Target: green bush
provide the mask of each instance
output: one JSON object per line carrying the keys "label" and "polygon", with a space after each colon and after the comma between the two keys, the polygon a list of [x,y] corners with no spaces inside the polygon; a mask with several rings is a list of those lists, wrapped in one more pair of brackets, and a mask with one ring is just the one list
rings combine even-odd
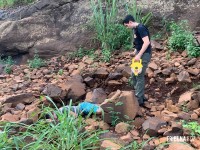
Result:
{"label": "green bush", "polygon": [[200,55],[200,46],[196,46],[193,42],[192,40],[191,42],[189,42],[186,49],[189,56],[195,57],[199,57]]}
{"label": "green bush", "polygon": [[96,33],[96,39],[101,42],[102,54],[105,61],[109,61],[113,50],[123,48],[128,49],[132,48],[132,43],[130,37],[130,31],[127,29],[121,24],[119,22],[117,17],[118,13],[118,9],[119,1],[115,0],[111,0],[105,1],[101,0],[97,0],[97,3],[95,0],[91,0],[91,5],[93,13],[92,21],[94,29]]}
{"label": "green bush", "polygon": [[188,22],[186,21],[182,21],[178,23],[176,23],[172,21],[170,27],[171,35],[168,40],[168,46],[171,51],[182,50],[187,50],[188,55],[192,57],[196,57],[200,56],[200,47],[198,47],[194,36],[192,32],[189,29]]}
{"label": "green bush", "polygon": [[38,54],[35,54],[33,60],[28,60],[29,68],[33,69],[42,67],[46,65],[46,62],[42,59],[40,58]]}
{"label": "green bush", "polygon": [[107,49],[103,49],[102,52],[102,57],[103,55],[102,60],[102,61],[107,62],[109,62],[111,57],[111,51]]}
{"label": "green bush", "polygon": [[0,3],[0,8],[9,7],[11,7],[17,5],[22,5],[31,3],[35,1],[36,0],[1,0]]}
{"label": "green bush", "polygon": [[189,129],[191,131],[191,135],[193,136],[197,135],[195,136],[200,136],[200,127],[199,123],[194,121],[192,122],[187,122],[183,120],[182,123],[183,121],[183,127]]}
{"label": "green bush", "polygon": [[130,48],[132,48],[130,35],[130,31],[132,33],[131,31],[122,25],[120,24],[114,24],[112,25],[108,25],[107,29],[108,33],[106,37],[106,40],[108,44],[112,51],[113,50],[123,48],[123,49],[130,50]]}
{"label": "green bush", "polygon": [[8,74],[11,74],[12,72],[12,67],[14,63],[14,62],[11,56],[8,56],[8,57],[4,59],[0,57],[0,63],[5,65],[4,72]]}
{"label": "green bush", "polygon": [[64,71],[62,70],[64,69],[59,69],[58,74],[59,75],[61,75],[62,76]]}

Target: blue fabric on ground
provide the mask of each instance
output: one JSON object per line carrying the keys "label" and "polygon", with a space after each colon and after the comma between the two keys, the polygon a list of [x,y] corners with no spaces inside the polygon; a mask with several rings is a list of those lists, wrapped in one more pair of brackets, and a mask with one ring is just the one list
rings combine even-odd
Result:
{"label": "blue fabric on ground", "polygon": [[67,113],[69,109],[71,109],[69,110],[77,114],[79,114],[80,113],[79,106],[71,106],[67,105],[67,106],[62,107],[59,109],[63,114],[65,110]]}
{"label": "blue fabric on ground", "polygon": [[96,113],[99,108],[99,106],[98,105],[87,102],[83,102],[79,104],[80,110],[82,112],[87,115],[88,114],[91,112],[94,113]]}

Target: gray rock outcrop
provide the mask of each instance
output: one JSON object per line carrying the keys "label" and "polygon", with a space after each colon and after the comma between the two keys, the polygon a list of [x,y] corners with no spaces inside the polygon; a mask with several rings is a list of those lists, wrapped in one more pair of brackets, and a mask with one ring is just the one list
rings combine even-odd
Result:
{"label": "gray rock outcrop", "polygon": [[87,22],[91,16],[90,8],[89,5],[90,5],[89,1],[65,0],[44,0],[36,3],[32,5],[22,7],[12,11],[6,11],[1,12],[0,19],[0,53],[4,55],[10,55],[14,56],[20,54],[24,54],[28,56],[33,56],[36,51],[40,56],[44,57],[48,57],[55,56],[59,54],[64,54],[68,51],[73,51],[80,47],[84,47],[86,45],[91,45],[87,42],[91,41],[92,35],[89,30],[85,30]]}

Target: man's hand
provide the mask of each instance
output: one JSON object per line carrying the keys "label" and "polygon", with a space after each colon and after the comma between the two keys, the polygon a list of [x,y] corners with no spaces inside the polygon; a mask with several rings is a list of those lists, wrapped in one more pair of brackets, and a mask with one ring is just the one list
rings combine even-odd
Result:
{"label": "man's hand", "polygon": [[141,59],[141,55],[139,54],[137,54],[134,59],[135,61],[139,61]]}
{"label": "man's hand", "polygon": [[150,43],[149,38],[150,37],[146,36],[142,38],[143,42],[142,48],[141,48],[140,52],[136,55],[134,59],[136,60],[134,61],[139,61],[141,58],[143,54],[146,50],[148,47]]}

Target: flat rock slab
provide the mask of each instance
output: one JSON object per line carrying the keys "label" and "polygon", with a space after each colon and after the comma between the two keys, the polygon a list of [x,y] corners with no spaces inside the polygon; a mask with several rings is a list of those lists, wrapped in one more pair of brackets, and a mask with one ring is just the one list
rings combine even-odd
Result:
{"label": "flat rock slab", "polygon": [[21,103],[25,104],[29,104],[33,102],[35,99],[35,98],[32,93],[22,93],[24,94],[20,94],[12,96],[11,96],[2,100],[3,103],[12,103],[12,107],[16,107],[17,104]]}

